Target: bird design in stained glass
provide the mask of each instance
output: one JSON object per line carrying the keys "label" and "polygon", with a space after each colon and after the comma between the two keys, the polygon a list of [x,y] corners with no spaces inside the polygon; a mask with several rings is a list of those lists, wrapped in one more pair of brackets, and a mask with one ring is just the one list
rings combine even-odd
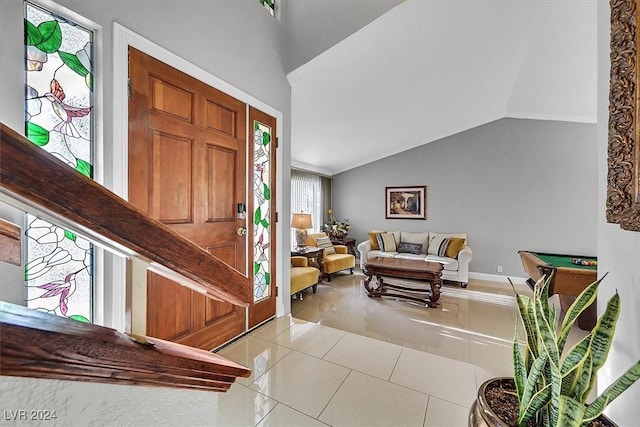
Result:
{"label": "bird design in stained glass", "polygon": [[76,129],[71,120],[76,117],[83,117],[90,113],[92,107],[75,107],[63,102],[66,96],[62,87],[56,79],[51,79],[50,92],[43,95],[45,99],[49,100],[52,104],[53,111],[62,120],[54,126],[54,130],[79,139],[81,136],[80,132]]}

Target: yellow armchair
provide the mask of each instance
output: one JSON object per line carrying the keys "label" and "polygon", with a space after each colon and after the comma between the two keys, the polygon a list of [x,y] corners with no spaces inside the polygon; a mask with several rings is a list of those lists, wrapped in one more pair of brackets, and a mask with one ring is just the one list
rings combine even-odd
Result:
{"label": "yellow armchair", "polygon": [[308,258],[301,256],[291,256],[290,294],[295,295],[297,294],[302,301],[302,292],[309,287],[312,287],[313,292],[315,295],[320,274],[319,269],[308,265]]}
{"label": "yellow armchair", "polygon": [[[331,281],[331,275],[336,272],[348,269],[350,270],[350,274],[353,274],[355,265],[355,256],[349,253],[347,247],[343,245],[333,245],[336,254],[328,254],[326,247],[322,256],[323,273],[329,282]],[[306,245],[311,246],[318,247],[317,238],[322,237],[327,237],[326,233],[312,233],[308,235]]]}

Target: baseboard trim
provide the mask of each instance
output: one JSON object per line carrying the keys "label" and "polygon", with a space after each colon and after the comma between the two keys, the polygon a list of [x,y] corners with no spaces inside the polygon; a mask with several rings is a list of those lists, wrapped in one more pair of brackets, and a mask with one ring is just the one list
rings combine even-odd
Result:
{"label": "baseboard trim", "polygon": [[508,276],[492,274],[483,273],[479,273],[469,272],[469,278],[492,281],[500,282],[509,283],[509,278],[515,284],[519,284],[526,285],[527,278],[521,277]]}

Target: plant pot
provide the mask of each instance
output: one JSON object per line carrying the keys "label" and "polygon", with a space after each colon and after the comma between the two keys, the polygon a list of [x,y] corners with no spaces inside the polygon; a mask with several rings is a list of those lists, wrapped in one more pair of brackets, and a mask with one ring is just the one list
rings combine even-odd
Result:
{"label": "plant pot", "polygon": [[484,382],[480,387],[477,394],[477,398],[470,409],[468,427],[485,427],[489,426],[502,427],[508,427],[508,424],[502,421],[500,417],[492,410],[486,396],[486,390],[489,385],[498,382],[508,383],[510,380],[513,385],[513,379],[506,377],[497,377]]}
{"label": "plant pot", "polygon": [[[492,409],[491,404],[487,397],[487,389],[497,387],[503,390],[505,395],[509,399],[509,393],[515,392],[515,385],[512,377],[500,377],[488,380],[481,385],[478,391],[477,398],[470,409],[468,423],[468,427],[504,427],[517,426],[517,424],[511,424],[500,416]],[[601,415],[589,425],[594,426],[603,426],[616,427],[618,426],[605,415]],[[512,418],[517,419],[517,413],[518,407],[516,398],[515,413]]]}

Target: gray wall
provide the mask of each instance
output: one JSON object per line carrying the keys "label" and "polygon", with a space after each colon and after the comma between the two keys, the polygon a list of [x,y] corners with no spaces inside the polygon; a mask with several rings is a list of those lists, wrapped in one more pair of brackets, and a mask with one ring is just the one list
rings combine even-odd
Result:
{"label": "gray wall", "polygon": [[350,0],[328,1],[292,0],[283,0],[287,14],[286,21],[287,32],[286,49],[286,71],[289,72],[299,67],[376,19],[399,4],[403,0]]}
{"label": "gray wall", "polygon": [[[337,216],[351,218],[353,237],[362,242],[370,229],[449,232],[466,232],[474,255],[469,271],[476,273],[497,274],[497,265],[503,266],[503,274],[523,278],[524,274],[517,251],[522,249],[588,255],[596,255],[597,193],[596,125],[517,119],[502,119],[334,176],[333,206]],[[385,220],[384,186],[427,185],[427,220]]]}
{"label": "gray wall", "polygon": [[[605,218],[607,181],[608,98],[609,80],[609,50],[610,16],[608,2],[598,2],[598,97],[601,101],[598,107],[598,129],[597,133],[598,157],[598,272],[599,276],[609,273],[599,288],[598,303],[598,312],[603,313],[608,299],[617,291],[621,298],[621,311],[607,363],[599,370],[597,392],[602,393],[610,384],[640,358],[640,334],[637,329],[640,324],[640,232],[625,231],[615,224],[608,224]],[[636,383],[609,405],[605,412],[620,426],[636,426],[640,417],[640,381]]]}

